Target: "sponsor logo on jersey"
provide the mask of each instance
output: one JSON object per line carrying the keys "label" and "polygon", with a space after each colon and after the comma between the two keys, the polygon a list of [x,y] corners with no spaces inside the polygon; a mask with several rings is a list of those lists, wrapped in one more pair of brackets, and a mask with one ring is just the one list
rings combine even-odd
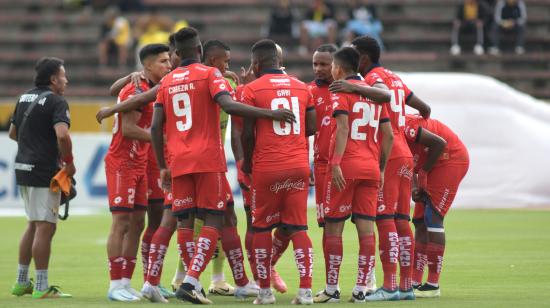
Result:
{"label": "sponsor logo on jersey", "polygon": [[191,205],[193,202],[193,198],[189,196],[183,199],[175,199],[173,202],[174,205],[178,207]]}
{"label": "sponsor logo on jersey", "polygon": [[342,213],[347,213],[345,212],[351,211],[352,207],[351,203],[346,205],[342,205],[339,207],[339,211]]}
{"label": "sponsor logo on jersey", "polygon": [[270,186],[271,193],[272,192],[276,194],[281,190],[286,190],[287,192],[293,189],[296,190],[304,190],[305,188],[305,183],[303,179],[298,179],[294,181],[290,179],[288,179],[283,182],[277,182],[274,184]]}

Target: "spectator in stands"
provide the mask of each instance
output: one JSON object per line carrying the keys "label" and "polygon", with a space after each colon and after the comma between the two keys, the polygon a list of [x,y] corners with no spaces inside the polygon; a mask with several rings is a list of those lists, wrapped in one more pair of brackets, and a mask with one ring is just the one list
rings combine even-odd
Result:
{"label": "spectator in stands", "polygon": [[140,17],[137,21],[134,30],[134,35],[138,43],[136,50],[136,64],[139,71],[142,68],[139,60],[139,51],[141,47],[150,44],[167,44],[169,36],[174,26],[174,22],[170,17],[160,14],[157,7],[151,7],[148,13]]}
{"label": "spectator in stands", "polygon": [[310,9],[307,11],[305,19],[301,24],[300,37],[300,43],[299,51],[301,55],[307,55],[312,46],[318,46],[322,44],[324,39],[326,38],[325,42],[328,43],[334,44],[336,40],[337,28],[337,24],[334,18],[334,11],[333,7],[323,0],[312,0]]}
{"label": "spectator in stands", "polygon": [[350,0],[350,6],[347,12],[347,17],[348,19],[345,30],[345,39],[344,46],[348,46],[355,37],[362,36],[369,36],[376,39],[382,50],[384,49],[380,34],[383,29],[382,24],[377,17],[376,9],[373,4],[369,4],[369,0]]}
{"label": "spectator in stands", "polygon": [[524,45],[525,33],[525,27],[527,19],[527,13],[525,4],[523,0],[499,0],[495,6],[494,19],[494,23],[492,31],[492,46],[489,50],[490,54],[497,55],[500,53],[500,38],[501,32],[505,32],[507,34],[515,33],[516,38],[515,49],[515,53],[519,55],[525,53]]}
{"label": "spectator in stands", "polygon": [[464,0],[464,2],[458,6],[456,18],[453,22],[453,27],[451,36],[452,46],[450,51],[452,55],[459,55],[461,52],[461,47],[459,41],[459,35],[463,32],[467,32],[469,33],[474,32],[476,36],[476,42],[473,50],[476,55],[482,55],[484,52],[484,20],[486,17],[488,12],[484,3],[481,3],[477,0]]}
{"label": "spectator in stands", "polygon": [[117,63],[119,66],[123,66],[127,64],[128,54],[128,50],[131,43],[131,32],[129,23],[127,19],[120,15],[119,10],[115,7],[109,7],[104,14],[104,20],[101,29],[99,48],[99,62],[101,66],[107,66],[110,54],[117,53]]}
{"label": "spectator in stands", "polygon": [[283,40],[292,37],[292,33],[293,19],[292,13],[290,9],[290,0],[279,0],[278,5],[272,9],[270,16],[269,29],[268,33],[269,37],[273,38],[277,40]]}

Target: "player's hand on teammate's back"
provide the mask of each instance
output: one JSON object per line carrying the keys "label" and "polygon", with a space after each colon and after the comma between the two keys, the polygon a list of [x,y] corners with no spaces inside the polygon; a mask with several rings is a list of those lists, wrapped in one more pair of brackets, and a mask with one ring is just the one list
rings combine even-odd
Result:
{"label": "player's hand on teammate's back", "polygon": [[112,112],[111,112],[109,107],[102,107],[96,114],[96,120],[97,120],[99,124],[101,124],[103,119],[107,118],[111,116],[112,116]]}
{"label": "player's hand on teammate's back", "polygon": [[256,79],[252,69],[252,66],[250,66],[246,71],[244,67],[241,67],[241,74],[240,78],[243,84],[246,84]]}
{"label": "player's hand on teammate's back", "polygon": [[332,181],[335,186],[336,184],[336,186],[339,191],[343,191],[345,187],[346,183],[341,169],[339,165],[333,165],[332,168]]}
{"label": "player's hand on teammate's back", "polygon": [[71,164],[66,164],[64,168],[65,168],[66,174],[70,177],[74,176],[75,172],[76,174],[76,169],[74,163],[69,163]]}
{"label": "player's hand on teammate's back", "polygon": [[167,192],[171,192],[171,182],[172,184],[171,172],[169,169],[165,168],[164,169],[160,169],[160,176],[162,189]]}
{"label": "player's hand on teammate's back", "polygon": [[282,121],[291,123],[296,121],[295,116],[295,114],[291,111],[292,110],[280,108],[282,109],[277,109],[272,111],[272,119],[278,121]]}
{"label": "player's hand on teammate's back", "polygon": [[348,93],[353,93],[354,91],[354,86],[352,83],[342,80],[337,80],[335,81],[329,85],[329,91],[335,93],[341,92]]}
{"label": "player's hand on teammate's back", "polygon": [[130,79],[136,88],[139,88],[141,84],[141,80],[145,80],[146,78],[143,71],[138,71],[140,72],[134,72],[130,74]]}

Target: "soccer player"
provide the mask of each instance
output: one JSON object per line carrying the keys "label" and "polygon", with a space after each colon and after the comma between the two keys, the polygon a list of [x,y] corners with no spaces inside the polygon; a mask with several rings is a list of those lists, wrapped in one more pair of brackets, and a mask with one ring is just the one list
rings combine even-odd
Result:
{"label": "soccer player", "polygon": [[[235,114],[246,117],[262,117],[280,121],[293,121],[295,117],[291,111],[286,109],[270,110],[255,108],[237,103],[231,98],[225,80],[219,70],[199,63],[203,52],[198,33],[194,28],[187,27],[178,31],[175,36],[177,52],[182,60],[181,65],[164,78],[158,91],[151,132],[153,144],[164,188],[173,192],[172,212],[178,217],[178,228],[183,231],[177,240],[184,251],[182,258],[188,269],[185,279],[176,293],[177,298],[198,304],[207,304],[212,303],[201,292],[199,277],[209,263],[216,249],[216,244],[222,230],[226,205],[224,193],[224,180],[226,168],[225,157],[221,143],[219,111],[220,107],[230,114]],[[193,238],[194,215],[197,211],[203,213],[205,221],[195,245]],[[164,131],[166,135],[168,151],[172,161],[168,169],[165,159],[164,149]]]}
{"label": "soccer player", "polygon": [[[455,133],[440,121],[433,119],[427,119],[414,115],[406,115],[405,135],[410,149],[414,156],[415,166],[414,171],[417,178],[417,184],[413,191],[413,197],[416,202],[413,219],[416,236],[413,281],[416,297],[440,297],[439,278],[442,269],[445,246],[444,218],[449,210],[456,195],[460,183],[468,171],[469,165],[469,157],[467,149]],[[425,265],[429,266],[427,282],[421,286]]]}
{"label": "soccer player", "polygon": [[[15,177],[24,206],[28,224],[20,240],[17,279],[11,290],[12,295],[21,296],[30,293],[33,299],[68,298],[73,296],[62,292],[59,287],[48,284],[48,269],[51,252],[51,245],[56,229],[61,192],[52,192],[49,187],[51,180],[62,166],[71,178],[76,171],[73,161],[71,136],[69,132],[70,120],[68,103],[63,96],[68,82],[63,60],[51,57],[44,57],[39,60],[35,67],[34,88],[21,95],[17,102],[13,116],[10,120],[9,137],[17,143],[17,154],[15,158]],[[30,261],[34,261],[36,272],[36,285],[29,277]]]}
{"label": "soccer player", "polygon": [[307,233],[307,200],[309,176],[309,167],[306,137],[315,133],[315,111],[311,97],[306,85],[295,78],[287,75],[281,70],[276,45],[272,40],[265,39],[255,43],[252,48],[252,68],[257,79],[245,86],[243,90],[243,103],[253,106],[272,109],[284,108],[292,110],[297,120],[293,123],[260,119],[256,120],[248,118],[244,120],[242,139],[244,154],[243,171],[248,174],[252,173],[252,218],[253,236],[252,247],[256,271],[261,289],[253,304],[273,304],[276,300],[270,288],[272,237],[271,230],[277,226],[293,242],[295,258],[300,276],[300,288],[296,297],[291,303],[298,304],[313,304],[311,291],[313,258],[312,245]]}
{"label": "soccer player", "polygon": [[[333,127],[334,140],[331,146],[330,164],[332,175],[331,180],[327,181],[325,193],[325,243],[326,289],[315,296],[316,303],[332,303],[340,301],[340,293],[338,289],[339,273],[343,257],[342,233],[345,221],[351,217],[357,228],[359,243],[358,274],[350,302],[360,303],[365,301],[368,276],[374,267],[375,255],[374,223],[376,216],[376,205],[378,190],[384,186],[384,173],[393,142],[393,136],[385,104],[377,104],[362,95],[347,93],[337,93],[332,95],[333,115],[336,123]],[[333,54],[332,75],[335,80],[347,79],[351,84],[367,85],[357,73],[359,62],[359,53],[351,47],[345,47]]]}
{"label": "soccer player", "polygon": [[[411,300],[415,298],[412,287],[412,254],[414,250],[413,234],[409,223],[410,217],[410,199],[412,168],[412,156],[403,136],[405,105],[408,105],[420,111],[424,117],[429,117],[430,108],[411,91],[395,73],[379,65],[380,49],[377,41],[373,38],[365,36],[354,39],[351,45],[358,50],[361,55],[359,69],[366,81],[372,88],[341,82],[337,82],[331,86],[331,90],[347,91],[365,95],[374,88],[389,89],[391,93],[390,107],[388,111],[395,139],[391,154],[386,171],[385,184],[379,198],[376,223],[378,227],[380,256],[384,273],[384,285],[374,294],[367,296],[367,301],[394,299],[398,297]],[[397,264],[399,260],[400,270],[400,282],[397,286]]]}
{"label": "soccer player", "polygon": [[[148,147],[151,136],[147,129],[150,125],[151,119],[152,105],[144,107],[141,111],[134,111],[122,114],[115,119],[111,144],[105,160],[110,211],[112,212],[112,223],[107,245],[111,282],[108,294],[108,299],[120,301],[137,301],[141,295],[130,287],[130,281],[135,267],[137,250],[139,245],[139,238],[143,229],[147,198],[146,166]],[[123,101],[130,96],[149,88],[160,80],[171,68],[168,51],[168,46],[160,44],[154,44],[143,47],[140,51],[140,60],[144,66],[144,74],[147,79],[142,81],[138,89],[131,83],[125,86],[119,95],[119,101]]]}

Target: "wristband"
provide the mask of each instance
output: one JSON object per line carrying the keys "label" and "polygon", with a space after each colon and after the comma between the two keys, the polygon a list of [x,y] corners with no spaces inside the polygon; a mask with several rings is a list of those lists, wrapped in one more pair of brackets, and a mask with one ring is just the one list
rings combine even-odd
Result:
{"label": "wristband", "polygon": [[72,164],[73,162],[73,155],[71,154],[69,154],[67,155],[61,159],[62,161],[68,165],[68,164]]}
{"label": "wristband", "polygon": [[342,159],[342,155],[340,155],[334,154],[333,158],[331,160],[331,165],[340,165]]}

